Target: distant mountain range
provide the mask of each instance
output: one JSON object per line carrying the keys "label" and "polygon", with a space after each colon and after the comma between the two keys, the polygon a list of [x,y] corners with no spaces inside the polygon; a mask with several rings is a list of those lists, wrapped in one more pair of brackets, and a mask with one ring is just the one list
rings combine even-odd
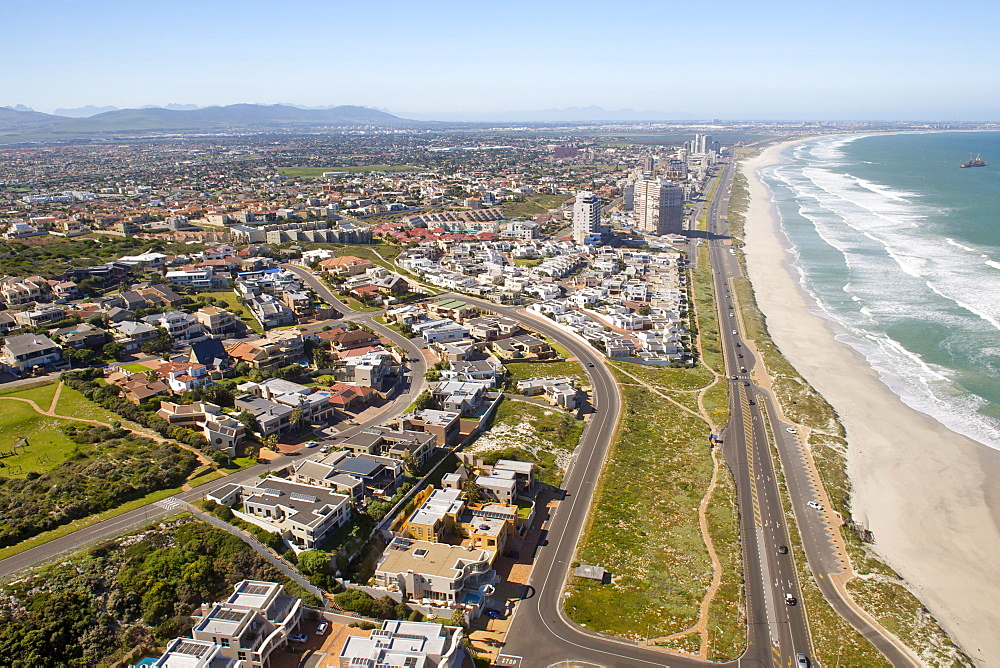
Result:
{"label": "distant mountain range", "polygon": [[356,106],[339,106],[322,109],[306,109],[285,105],[237,104],[226,106],[185,109],[172,109],[156,107],[104,111],[93,115],[84,115],[88,108],[60,110],[66,112],[77,112],[79,117],[49,114],[18,108],[0,107],[0,142],[34,141],[64,138],[70,139],[103,136],[190,133],[285,131],[315,131],[329,128],[371,126],[390,128],[404,128],[422,124],[378,110]]}
{"label": "distant mountain range", "polygon": [[495,112],[446,112],[431,114],[416,112],[404,113],[409,118],[419,120],[429,120],[459,122],[498,122],[531,123],[588,122],[597,121],[652,121],[668,119],[677,120],[698,118],[692,114],[685,112],[638,111],[630,109],[608,110],[598,106],[553,108],[551,109]]}

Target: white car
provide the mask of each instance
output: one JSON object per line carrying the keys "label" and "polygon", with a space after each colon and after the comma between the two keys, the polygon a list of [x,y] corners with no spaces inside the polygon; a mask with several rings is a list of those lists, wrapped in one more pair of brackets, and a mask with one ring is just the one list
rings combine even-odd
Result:
{"label": "white car", "polygon": [[797,434],[797,430],[794,428],[790,427],[786,427],[785,431],[791,434]]}
{"label": "white car", "polygon": [[321,622],[317,625],[315,633],[318,636],[324,635],[327,631],[329,627],[328,622],[323,621],[325,622]]}
{"label": "white car", "polygon": [[821,510],[823,509],[822,505],[815,501],[810,501],[806,503],[809,507],[817,510]]}

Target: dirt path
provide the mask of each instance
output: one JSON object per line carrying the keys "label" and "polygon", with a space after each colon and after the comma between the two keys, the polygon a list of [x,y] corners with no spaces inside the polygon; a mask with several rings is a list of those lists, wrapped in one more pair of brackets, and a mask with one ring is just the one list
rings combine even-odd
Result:
{"label": "dirt path", "polygon": [[[672,641],[696,633],[700,635],[700,645],[699,654],[701,658],[708,658],[708,620],[711,603],[721,584],[722,578],[722,567],[717,555],[708,525],[707,513],[717,483],[720,465],[716,449],[712,447],[711,454],[713,464],[712,477],[699,506],[699,526],[703,541],[708,551],[712,568],[712,578],[708,589],[700,604],[698,620],[694,625],[685,630],[666,636],[647,640],[646,644],[654,645],[658,642]],[[702,402],[703,393],[718,383],[718,376],[713,370],[714,380],[700,391],[699,400],[700,413],[689,409],[665,394],[661,390],[618,367],[614,367],[619,371],[650,391],[665,399],[688,413],[705,421],[715,434],[716,428]]]}
{"label": "dirt path", "polygon": [[[110,423],[87,419],[61,415],[55,412],[64,382],[60,381],[53,396],[52,400],[48,409],[44,410],[33,400],[17,397],[0,397],[0,400],[20,401],[28,404],[38,413],[45,416],[85,423],[97,426],[111,427]],[[207,455],[188,445],[163,437],[144,428],[131,429],[140,435],[158,442],[170,442],[196,455],[200,465],[213,465],[213,461]],[[190,490],[186,480],[182,487]],[[186,479],[191,480],[194,473]]]}

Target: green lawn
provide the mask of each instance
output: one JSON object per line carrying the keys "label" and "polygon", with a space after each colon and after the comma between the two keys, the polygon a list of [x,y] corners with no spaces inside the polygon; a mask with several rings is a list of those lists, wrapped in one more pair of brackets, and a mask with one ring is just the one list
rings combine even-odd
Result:
{"label": "green lawn", "polygon": [[9,388],[4,391],[0,392],[0,396],[16,397],[35,401],[38,406],[43,410],[48,410],[58,385],[57,383],[50,381],[44,381],[44,384],[32,387],[24,388]]}
{"label": "green lawn", "polygon": [[120,416],[107,410],[84,397],[79,391],[64,385],[61,391],[56,410],[57,414],[65,416],[110,423],[115,420],[125,425],[127,421]]}
{"label": "green lawn", "polygon": [[0,452],[10,452],[21,437],[27,436],[29,440],[29,447],[19,450],[16,456],[0,459],[0,464],[4,465],[0,472],[2,476],[22,476],[31,471],[44,472],[56,467],[70,455],[77,447],[59,428],[70,421],[38,414],[30,405],[23,402],[6,399],[1,399],[0,404]]}
{"label": "green lawn", "polygon": [[589,385],[582,366],[578,362],[560,361],[534,361],[530,362],[508,361],[504,363],[512,378],[519,380],[539,377],[566,376],[576,379],[580,383]]}
{"label": "green lawn", "polygon": [[129,363],[131,364],[120,365],[120,368],[135,373],[143,373],[147,372],[151,369],[150,367],[140,363]]}
{"label": "green lawn", "polygon": [[399,172],[418,171],[417,167],[406,165],[398,165],[376,164],[378,165],[354,166],[318,167],[276,167],[277,171],[288,178],[322,178],[323,172],[346,172],[351,174],[369,172]]}

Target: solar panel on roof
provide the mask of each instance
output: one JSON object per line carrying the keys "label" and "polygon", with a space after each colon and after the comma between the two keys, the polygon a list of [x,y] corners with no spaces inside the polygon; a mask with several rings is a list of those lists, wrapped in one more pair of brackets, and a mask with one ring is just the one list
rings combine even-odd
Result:
{"label": "solar panel on roof", "polygon": [[246,614],[242,611],[238,611],[221,608],[216,610],[212,616],[213,619],[220,619],[228,621],[241,621]]}
{"label": "solar panel on roof", "polygon": [[197,643],[182,642],[174,646],[173,651],[179,653],[195,656],[200,658],[210,650],[213,646]]}
{"label": "solar panel on roof", "polygon": [[283,495],[282,491],[272,488],[258,488],[258,491],[266,495],[279,497]]}
{"label": "solar panel on roof", "polygon": [[243,587],[241,591],[248,594],[253,595],[264,595],[270,591],[270,587],[264,585],[248,584]]}
{"label": "solar panel on roof", "polygon": [[290,499],[292,500],[310,503],[317,503],[319,499],[317,497],[309,495],[296,492],[290,493]]}

